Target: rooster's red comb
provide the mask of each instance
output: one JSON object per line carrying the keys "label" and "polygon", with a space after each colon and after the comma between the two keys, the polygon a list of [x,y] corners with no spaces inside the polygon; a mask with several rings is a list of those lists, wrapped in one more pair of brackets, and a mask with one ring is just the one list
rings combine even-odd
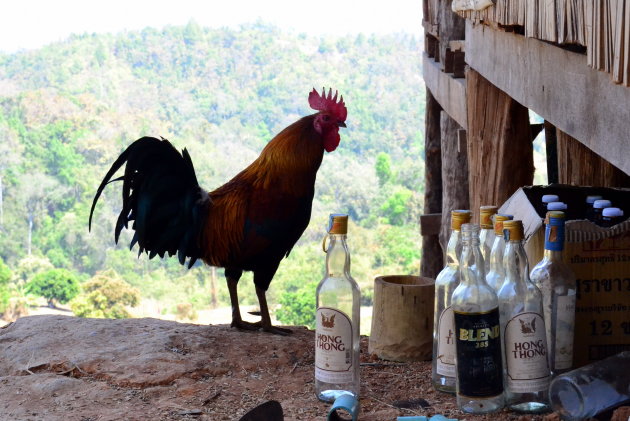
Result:
{"label": "rooster's red comb", "polygon": [[339,102],[337,102],[337,90],[333,98],[332,93],[332,89],[330,88],[327,97],[324,87],[321,95],[313,88],[309,95],[308,99],[310,107],[316,110],[328,112],[334,115],[340,121],[345,121],[347,116],[347,110],[343,100],[343,96],[340,97]]}

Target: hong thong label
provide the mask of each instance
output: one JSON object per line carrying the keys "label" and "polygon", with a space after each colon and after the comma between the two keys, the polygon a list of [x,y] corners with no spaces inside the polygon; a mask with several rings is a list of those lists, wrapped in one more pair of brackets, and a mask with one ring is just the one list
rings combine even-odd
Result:
{"label": "hong thong label", "polygon": [[350,318],[345,313],[333,308],[323,307],[317,308],[315,355],[315,376],[317,380],[329,383],[350,383],[353,379],[353,359],[352,344],[353,330]]}
{"label": "hong thong label", "polygon": [[503,392],[503,381],[501,347],[501,340],[498,307],[488,312],[478,313],[465,313],[454,311],[456,342],[458,394],[464,396],[474,398],[488,398],[499,395]]}
{"label": "hong thong label", "polygon": [[550,377],[544,320],[540,314],[532,312],[523,312],[511,318],[506,324],[504,334],[506,370],[507,376],[507,386],[511,392],[519,393],[538,392],[548,389]]}
{"label": "hong thong label", "polygon": [[439,317],[438,334],[437,358],[436,371],[439,375],[450,377],[455,377],[456,373],[455,368],[455,354],[454,315],[452,307],[449,306],[443,310]]}

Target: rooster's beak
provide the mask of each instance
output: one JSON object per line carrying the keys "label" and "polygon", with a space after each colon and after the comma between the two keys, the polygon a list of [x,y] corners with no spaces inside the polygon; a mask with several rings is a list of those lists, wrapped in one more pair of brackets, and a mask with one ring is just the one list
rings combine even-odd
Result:
{"label": "rooster's beak", "polygon": [[345,128],[347,127],[345,123],[345,122],[340,121],[339,123],[338,121],[338,126],[341,127]]}

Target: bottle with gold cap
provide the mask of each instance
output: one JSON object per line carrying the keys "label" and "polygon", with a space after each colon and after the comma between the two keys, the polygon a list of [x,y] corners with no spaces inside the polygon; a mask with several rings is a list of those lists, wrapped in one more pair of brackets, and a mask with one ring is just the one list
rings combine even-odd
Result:
{"label": "bottle with gold cap", "polygon": [[460,258],[460,282],[452,296],[452,305],[454,316],[456,355],[457,387],[456,394],[458,407],[463,411],[470,413],[485,413],[497,411],[503,407],[503,372],[502,368],[500,323],[497,294],[487,285],[483,271],[483,264],[479,244],[479,224],[463,224],[461,228],[463,239],[463,246]]}
{"label": "bottle with gold cap", "polygon": [[[348,214],[330,214],[328,233],[323,244],[326,255],[326,269],[325,276],[318,285],[316,291],[316,309],[315,378],[315,392],[319,400],[331,402],[344,393],[350,393],[359,399],[359,353],[360,289],[350,273],[350,255],[346,240],[348,220]],[[326,249],[326,239],[328,239],[328,246]]]}
{"label": "bottle with gold cap", "polygon": [[503,225],[504,221],[513,219],[513,215],[498,214],[494,214],[494,230],[495,238],[491,249],[489,261],[486,265],[489,268],[486,274],[486,281],[489,286],[493,288],[495,292],[498,292],[504,279],[504,274],[503,259],[505,247],[505,242],[503,234]]}
{"label": "bottle with gold cap", "polygon": [[547,356],[547,345],[545,323],[543,318],[542,295],[539,289],[530,281],[528,260],[523,245],[523,223],[518,220],[509,220],[503,222],[505,239],[507,243],[504,256],[505,279],[498,293],[500,319],[503,349],[504,382],[506,405],[512,410],[523,413],[540,413],[548,410],[548,392],[550,380],[550,372]]}
{"label": "bottle with gold cap", "polygon": [[563,261],[562,254],[564,247],[565,225],[565,213],[560,211],[551,211],[546,214],[545,247],[543,258],[532,270],[530,275],[531,279],[541,291],[543,299],[543,314],[546,328],[549,364],[553,376],[571,370],[573,363],[573,344],[575,320],[576,288],[576,277],[567,264]]}
{"label": "bottle with gold cap", "polygon": [[489,270],[489,261],[491,250],[494,240],[494,236],[493,216],[497,213],[498,209],[497,206],[480,206],[480,232],[479,236],[480,240],[480,248],[485,264],[485,273],[487,274]]}
{"label": "bottle with gold cap", "polygon": [[455,346],[453,312],[451,305],[451,295],[459,283],[459,257],[461,253],[462,245],[460,232],[462,224],[470,222],[471,212],[467,210],[452,210],[451,215],[451,234],[448,242],[446,254],[446,265],[436,278],[435,285],[433,351],[432,370],[432,381],[434,389],[455,394]]}

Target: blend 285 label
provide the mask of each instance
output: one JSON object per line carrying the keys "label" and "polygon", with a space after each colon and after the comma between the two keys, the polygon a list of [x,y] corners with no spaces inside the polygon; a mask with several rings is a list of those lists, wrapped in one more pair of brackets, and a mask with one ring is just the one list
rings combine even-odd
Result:
{"label": "blend 285 label", "polygon": [[503,390],[503,379],[501,353],[501,341],[498,308],[485,313],[465,313],[454,311],[456,340],[457,372],[460,395],[471,397],[491,397],[501,394]]}

